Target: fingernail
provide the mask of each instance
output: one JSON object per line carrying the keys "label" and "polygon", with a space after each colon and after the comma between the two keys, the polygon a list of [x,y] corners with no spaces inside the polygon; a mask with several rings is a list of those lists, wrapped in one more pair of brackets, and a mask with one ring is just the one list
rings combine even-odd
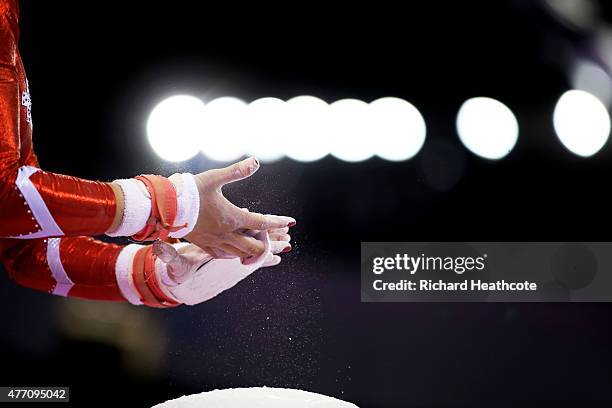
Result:
{"label": "fingernail", "polygon": [[291,221],[288,225],[288,227],[292,227],[296,225],[296,221]]}
{"label": "fingernail", "polygon": [[259,166],[259,162],[257,158],[255,157],[253,157],[253,160],[255,164],[255,166]]}
{"label": "fingernail", "polygon": [[282,251],[282,253],[285,253],[291,251],[292,248],[291,245],[289,245],[285,247]]}

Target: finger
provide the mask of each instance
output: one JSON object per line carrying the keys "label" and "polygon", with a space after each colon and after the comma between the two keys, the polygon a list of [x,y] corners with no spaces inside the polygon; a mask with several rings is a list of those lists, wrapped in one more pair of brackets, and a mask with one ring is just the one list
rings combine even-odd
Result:
{"label": "finger", "polygon": [[269,255],[266,259],[262,265],[262,267],[268,267],[278,265],[281,261],[281,257],[277,255],[273,255],[269,254]]}
{"label": "finger", "polygon": [[247,253],[237,248],[227,244],[222,244],[220,254],[220,258],[224,259],[235,258],[237,257],[242,259],[250,257],[251,256]]}
{"label": "finger", "polygon": [[282,234],[274,233],[273,234],[269,234],[269,237],[271,241],[280,241],[289,242],[290,240],[290,235],[286,234]]}
{"label": "finger", "polygon": [[291,251],[292,247],[288,242],[280,241],[271,241],[270,244],[270,251],[274,254],[282,253]]}
{"label": "finger", "polygon": [[166,265],[169,276],[175,283],[180,284],[187,280],[190,276],[192,264],[188,258],[179,254],[173,246],[163,241],[158,241],[153,244],[153,254],[163,261]]}
{"label": "finger", "polygon": [[214,258],[217,259],[224,259],[241,258],[248,255],[236,248],[230,245],[226,244],[220,244],[219,246],[213,247],[209,247],[205,250]]}
{"label": "finger", "polygon": [[255,237],[259,231],[250,229],[242,228],[241,228],[236,231],[239,233],[239,234],[251,237]]}
{"label": "finger", "polygon": [[231,245],[241,251],[245,252],[248,257],[261,255],[264,251],[264,243],[254,238],[238,234],[233,234],[230,244]]}
{"label": "finger", "polygon": [[212,175],[212,180],[214,184],[220,186],[247,178],[256,172],[259,168],[259,162],[254,156],[224,168],[215,170]]}
{"label": "finger", "polygon": [[268,230],[268,233],[271,234],[287,234],[289,230],[289,227],[285,227],[281,228],[273,228]]}
{"label": "finger", "polygon": [[160,258],[164,263],[169,264],[175,261],[179,256],[179,255],[175,248],[171,245],[165,242],[161,241],[157,241],[153,244],[153,248],[152,250],[154,255]]}
{"label": "finger", "polygon": [[243,213],[241,220],[242,225],[239,227],[257,230],[266,230],[278,228],[282,228],[294,225],[296,222],[294,218],[285,216],[269,215],[265,215],[258,213]]}

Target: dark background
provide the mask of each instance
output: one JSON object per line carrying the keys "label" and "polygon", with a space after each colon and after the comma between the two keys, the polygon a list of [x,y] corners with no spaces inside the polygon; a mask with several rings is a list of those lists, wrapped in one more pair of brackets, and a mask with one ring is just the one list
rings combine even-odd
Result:
{"label": "dark background", "polygon": [[[85,2],[23,2],[21,17],[21,52],[27,69],[33,102],[34,144],[43,169],[87,178],[109,180],[150,172],[168,175],[178,170],[197,172],[222,165],[199,156],[178,166],[160,161],[148,145],[144,129],[148,113],[163,97],[184,92],[207,99],[231,94],[247,101],[266,96],[286,98],[309,93],[330,102],[350,96],[367,101],[390,95],[410,100],[424,115],[428,130],[424,149],[412,160],[395,164],[376,159],[350,164],[331,158],[307,164],[285,160],[264,166],[254,178],[225,190],[232,201],[255,210],[293,215],[299,220],[293,232],[294,248],[277,268],[259,271],[233,289],[200,306],[159,311],[125,305],[64,299],[23,289],[1,276],[0,385],[70,385],[72,406],[121,400],[121,405],[145,407],[180,395],[218,388],[261,385],[300,388],[341,398],[363,407],[459,407],[468,406],[609,407],[612,402],[612,307],[606,304],[361,304],[359,282],[359,241],[521,241],[610,240],[610,145],[588,160],[572,155],[555,138],[551,116],[558,96],[571,87],[567,70],[574,57],[591,54],[592,32],[565,25],[538,1],[434,1],[347,3],[242,3],[89,1]],[[455,134],[455,116],[462,101],[473,96],[490,96],[505,102],[516,114],[522,131],[515,149],[502,161],[485,161],[466,151]],[[612,22],[610,5],[600,1],[600,21]]]}

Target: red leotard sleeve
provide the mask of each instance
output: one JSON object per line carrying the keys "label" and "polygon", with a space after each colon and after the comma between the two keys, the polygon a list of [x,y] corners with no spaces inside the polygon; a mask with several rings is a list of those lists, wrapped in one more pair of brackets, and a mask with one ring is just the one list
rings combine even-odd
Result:
{"label": "red leotard sleeve", "polygon": [[97,235],[106,232],[113,221],[116,209],[115,196],[109,184],[51,173],[26,164],[29,158],[33,157],[31,134],[32,130],[31,103],[29,89],[17,47],[18,36],[17,13],[17,0],[0,0],[0,237],[33,239],[51,236]]}
{"label": "red leotard sleeve", "polygon": [[0,247],[2,251],[2,263],[8,274],[15,282],[26,287],[58,295],[90,299],[114,301],[121,301],[125,300],[118,286],[115,272],[116,260],[123,247],[118,245],[101,242],[89,237],[66,237],[62,238],[35,239],[22,241],[12,240],[0,240]]}
{"label": "red leotard sleeve", "polygon": [[123,300],[115,278],[115,262],[122,247],[111,244],[107,244],[84,237],[53,239],[44,239],[40,237],[84,234],[91,235],[103,233],[111,223],[115,213],[114,195],[108,185],[50,173],[39,170],[31,139],[32,125],[28,85],[17,48],[18,36],[18,0],[0,0],[0,237],[10,237],[23,235],[30,240],[0,239],[0,261],[12,279],[25,286],[62,295],[83,297],[92,299]]}

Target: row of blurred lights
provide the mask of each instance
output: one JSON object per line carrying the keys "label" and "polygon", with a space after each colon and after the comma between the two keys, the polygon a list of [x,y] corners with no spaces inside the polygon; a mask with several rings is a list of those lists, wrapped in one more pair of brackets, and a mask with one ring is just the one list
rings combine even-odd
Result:
{"label": "row of blurred lights", "polygon": [[399,98],[381,98],[369,104],[355,99],[345,99],[329,104],[314,96],[299,96],[286,101],[270,97],[258,99],[248,104],[234,97],[222,97],[205,104],[199,99],[185,95],[169,97],[154,108],[147,123],[147,132],[151,145],[158,155],[169,161],[181,161],[191,158],[200,150],[209,158],[216,161],[233,161],[244,155],[254,155],[264,162],[273,162],[285,156],[303,162],[315,161],[331,154],[342,160],[354,162],[365,160],[376,155],[388,160],[397,161],[409,159],[420,150],[425,140],[426,130],[424,119],[413,105]]}
{"label": "row of blurred lights", "polygon": [[[272,162],[286,157],[303,162],[316,161],[330,154],[341,160],[352,162],[363,161],[375,156],[391,161],[407,160],[417,154],[425,142],[426,125],[422,115],[412,104],[400,98],[386,97],[368,103],[355,99],[343,99],[330,104],[312,96],[299,96],[286,101],[270,97],[262,98],[249,103],[233,97],[220,97],[205,104],[201,99],[186,95],[177,95],[164,100],[153,109],[147,123],[147,135],[152,148],[164,160],[178,162],[190,159],[200,151],[211,160],[222,162],[234,161],[245,155],[254,155],[264,162]],[[502,158],[509,154],[517,142],[519,131],[518,121],[512,111],[500,101],[485,97],[477,97],[468,100],[460,107],[456,122],[457,132],[461,141],[468,150],[481,157],[494,160]],[[554,110],[553,123],[557,136],[568,150],[582,157],[592,156],[602,148],[609,137],[611,124],[607,109],[599,98],[584,90],[570,90],[561,96]]]}

